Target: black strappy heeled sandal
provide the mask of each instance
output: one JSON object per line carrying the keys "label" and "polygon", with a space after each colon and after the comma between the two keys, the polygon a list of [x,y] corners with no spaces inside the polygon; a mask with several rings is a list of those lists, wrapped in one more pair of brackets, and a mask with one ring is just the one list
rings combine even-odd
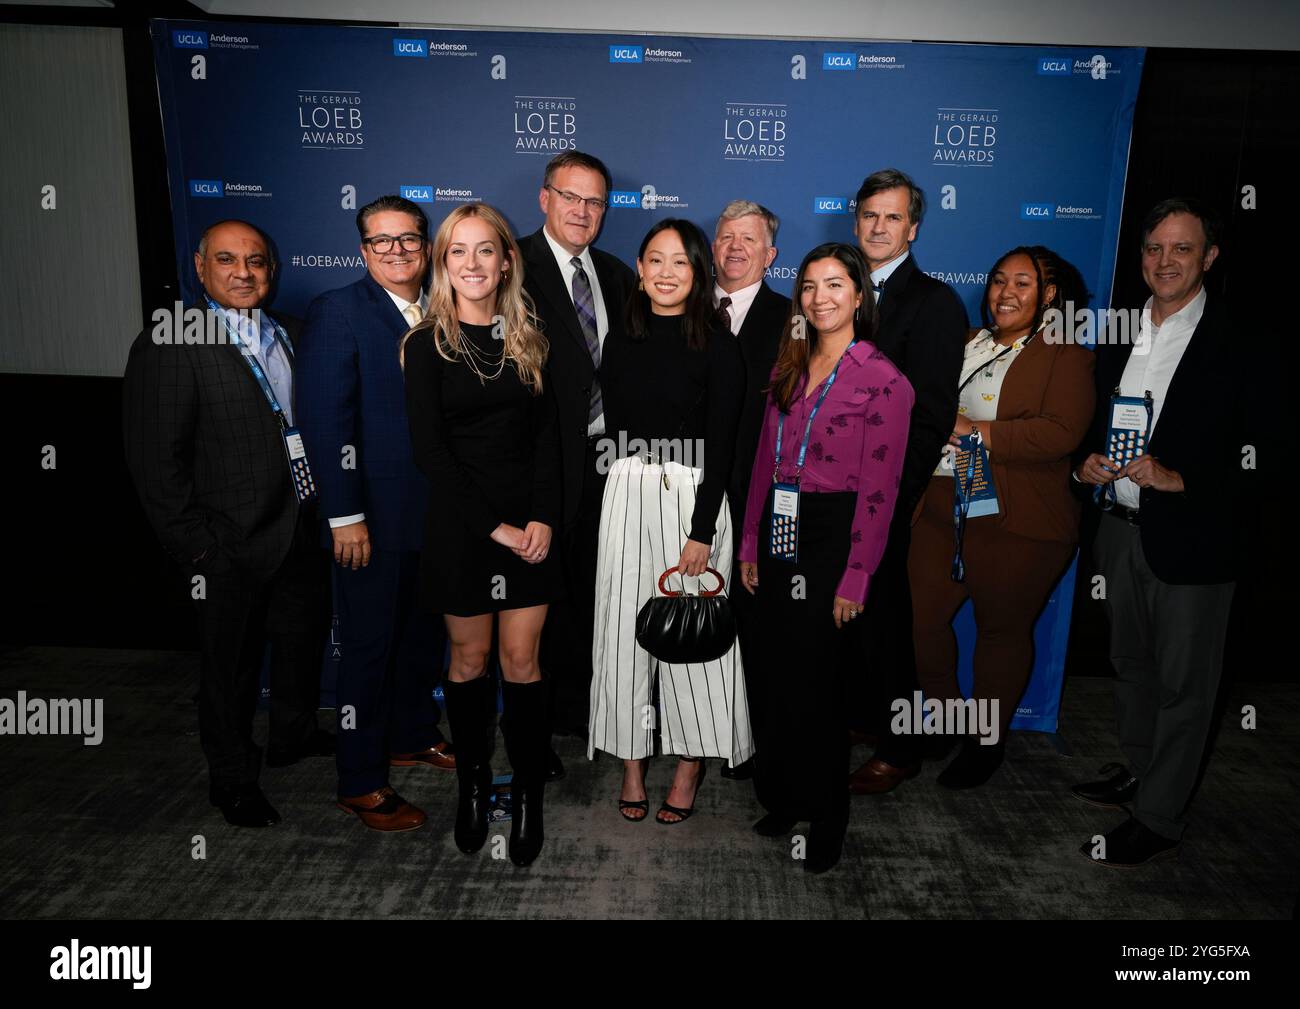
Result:
{"label": "black strappy heeled sandal", "polygon": [[[684,809],[670,805],[665,801],[656,813],[656,822],[662,825],[674,825],[684,822],[695,812],[695,801],[704,780],[708,765],[702,757],[683,757],[678,758],[687,763],[701,762],[701,769],[696,781],[695,795],[692,802],[692,806]],[[672,820],[666,820],[661,817],[665,812],[676,816],[680,819]]]}
{"label": "black strappy heeled sandal", "polygon": [[[641,822],[648,819],[649,804],[648,799],[636,800],[626,800],[620,797],[618,801],[618,809],[621,816],[629,822]],[[640,761],[642,772],[642,784],[644,789],[645,775],[648,759],[643,757]],[[634,816],[628,815],[627,810],[641,810],[642,816]]]}

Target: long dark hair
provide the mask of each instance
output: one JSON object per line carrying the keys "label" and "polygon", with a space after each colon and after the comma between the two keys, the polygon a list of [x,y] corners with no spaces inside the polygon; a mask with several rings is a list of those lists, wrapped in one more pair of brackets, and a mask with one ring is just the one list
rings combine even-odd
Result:
{"label": "long dark hair", "polygon": [[[1086,307],[1090,296],[1086,284],[1077,268],[1054,251],[1039,245],[1017,247],[1003,254],[989,271],[980,307],[981,319],[985,329],[995,331],[988,309],[988,297],[995,275],[1010,258],[1021,254],[1030,259],[1036,275],[1038,305],[1030,330],[1030,334],[1038,332],[1047,310],[1053,307],[1065,313],[1068,302],[1078,307]],[[1054,285],[1057,290],[1051,301],[1045,301],[1043,295],[1047,287]]]}
{"label": "long dark hair", "polygon": [[[809,264],[824,259],[836,259],[843,265],[856,290],[862,297],[862,305],[854,320],[854,334],[856,340],[873,340],[878,327],[878,316],[870,279],[870,270],[865,259],[856,247],[842,243],[825,243],[811,250],[802,260],[795,279],[790,312],[781,337],[771,391],[781,412],[788,414],[798,381],[807,371],[809,363],[817,348],[818,334],[810,319],[802,314],[801,289]],[[796,325],[802,326],[803,337],[793,335]]]}
{"label": "long dark hair", "polygon": [[[684,219],[668,218],[656,223],[645,235],[638,250],[637,259],[642,260],[647,248],[656,235],[666,230],[674,230],[681,240],[693,273],[691,290],[686,300],[684,327],[688,349],[704,350],[711,333],[718,331],[723,327],[713,302],[711,264],[709,245],[704,235],[696,225]],[[627,327],[631,339],[640,342],[648,336],[649,318],[652,312],[650,299],[644,290],[638,289],[628,301],[626,312]]]}

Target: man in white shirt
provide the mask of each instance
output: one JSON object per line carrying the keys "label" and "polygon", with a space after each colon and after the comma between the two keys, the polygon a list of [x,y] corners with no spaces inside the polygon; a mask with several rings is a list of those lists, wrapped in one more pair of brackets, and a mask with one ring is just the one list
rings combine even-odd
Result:
{"label": "man in white shirt", "polygon": [[[773,212],[749,200],[733,200],[724,208],[717,222],[712,250],[715,269],[714,300],[739,343],[746,370],[745,397],[737,433],[732,476],[728,484],[727,498],[735,530],[743,526],[744,511],[766,403],[766,391],[790,308],[790,299],[774,292],[763,279],[778,254],[774,243],[780,222]],[[732,592],[732,601],[738,621],[738,632],[747,678],[759,667],[753,638],[752,597],[746,592]],[[724,762],[722,776],[732,778],[752,777],[752,760],[734,769]],[[754,712],[760,702],[757,682],[751,682],[748,692],[753,723],[758,726],[762,721]],[[733,578],[739,578],[738,566]]]}
{"label": "man in white shirt", "polygon": [[322,535],[335,560],[335,609],[338,619],[338,804],[374,830],[412,830],[425,823],[425,814],[389,787],[389,766],[455,767],[455,759],[438,726],[439,711],[431,695],[444,667],[445,635],[442,618],[419,607],[417,586],[429,487],[413,461],[398,348],[403,335],[424,316],[428,298],[422,291],[429,265],[428,222],[418,204],[391,194],[362,207],[356,218],[367,273],[352,285],[322,294],[310,305],[304,331],[299,401],[303,434],[311,457],[319,460],[317,479],[325,525]]}
{"label": "man in white shirt", "polygon": [[1248,418],[1251,388],[1238,363],[1241,357],[1224,304],[1205,293],[1204,277],[1218,255],[1216,220],[1210,212],[1190,200],[1163,200],[1144,221],[1141,255],[1143,277],[1150,291],[1139,336],[1128,346],[1099,342],[1097,370],[1099,415],[1087,445],[1104,449],[1113,393],[1152,400],[1146,453],[1124,465],[1096,450],[1076,468],[1073,479],[1107,509],[1101,516],[1094,545],[1096,568],[1104,580],[1104,601],[1111,627],[1110,657],[1115,670],[1119,744],[1129,762],[1103,780],[1075,785],[1072,794],[1096,805],[1120,808],[1132,802],[1132,818],[1081,845],[1082,853],[1103,865],[1129,867],[1176,854],[1213,724],[1228,621],[1241,545],[1237,508],[1247,488],[1241,453],[1250,442]]}

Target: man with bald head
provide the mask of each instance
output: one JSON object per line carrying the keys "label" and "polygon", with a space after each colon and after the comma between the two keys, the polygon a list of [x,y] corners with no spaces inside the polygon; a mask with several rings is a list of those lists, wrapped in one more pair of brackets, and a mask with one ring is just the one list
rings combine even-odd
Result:
{"label": "man with bald head", "polygon": [[140,334],[131,348],[124,380],[124,444],[126,461],[147,516],[166,551],[180,564],[198,611],[200,655],[199,736],[210,770],[210,800],[233,826],[265,827],[280,820],[258,785],[262,752],[253,739],[253,720],[259,694],[259,676],[266,644],[271,644],[271,701],[268,764],[279,766],[333,752],[333,737],[316,728],[320,666],[327,618],[325,556],[316,544],[313,481],[294,426],[294,346],[298,321],[265,311],[277,265],[266,235],[245,221],[215,223],[203,233],[193,259],[202,294],[183,320],[160,321]]}

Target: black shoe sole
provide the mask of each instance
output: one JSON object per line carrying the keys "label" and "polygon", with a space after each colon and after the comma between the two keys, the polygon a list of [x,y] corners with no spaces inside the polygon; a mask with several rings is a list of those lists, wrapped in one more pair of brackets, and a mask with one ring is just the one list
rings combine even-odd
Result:
{"label": "black shoe sole", "polygon": [[1109,802],[1087,797],[1072,789],[1071,790],[1071,795],[1094,806],[1122,811],[1127,809],[1128,803],[1132,802],[1132,798],[1119,802]]}
{"label": "black shoe sole", "polygon": [[1177,861],[1179,857],[1179,848],[1169,848],[1156,853],[1141,862],[1131,863],[1120,863],[1094,858],[1086,851],[1080,848],[1080,853],[1091,862],[1112,869],[1136,869],[1155,861],[1168,860]]}

